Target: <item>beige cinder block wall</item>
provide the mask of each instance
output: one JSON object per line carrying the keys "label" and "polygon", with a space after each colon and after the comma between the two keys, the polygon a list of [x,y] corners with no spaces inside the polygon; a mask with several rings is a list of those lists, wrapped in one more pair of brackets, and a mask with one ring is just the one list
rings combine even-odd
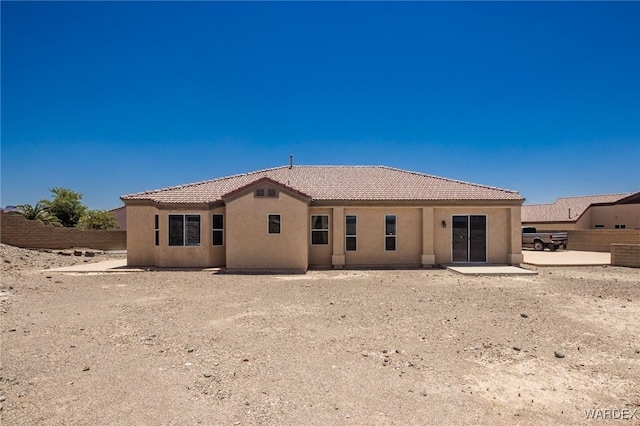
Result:
{"label": "beige cinder block wall", "polygon": [[523,226],[530,227],[535,227],[537,231],[541,232],[554,231],[566,231],[570,230],[579,229],[579,225],[574,223],[562,222],[548,222],[538,223],[530,222],[528,223],[523,223],[522,227]]}
{"label": "beige cinder block wall", "polygon": [[[249,191],[242,195],[227,201],[226,208],[226,268],[231,269],[281,269],[306,270],[308,266],[309,254],[309,236],[310,220],[308,203],[296,197],[289,195],[286,191],[278,190],[278,197],[272,198],[267,197],[261,198],[255,197],[253,191]],[[268,234],[268,214],[281,214],[281,234]]]}

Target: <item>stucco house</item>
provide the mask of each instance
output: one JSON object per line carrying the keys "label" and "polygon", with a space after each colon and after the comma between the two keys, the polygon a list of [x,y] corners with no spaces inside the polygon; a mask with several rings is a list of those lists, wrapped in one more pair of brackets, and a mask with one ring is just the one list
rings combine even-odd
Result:
{"label": "stucco house", "polygon": [[130,266],[187,267],[225,267],[230,270],[279,270],[304,271],[311,267],[365,267],[369,266],[424,267],[456,262],[468,263],[521,264],[521,206],[524,200],[517,192],[382,166],[298,166],[288,165],[201,182],[122,196],[127,215],[127,259]]}
{"label": "stucco house", "polygon": [[108,211],[114,215],[118,223],[119,227],[119,229],[126,230],[126,207],[124,206],[120,206],[122,207],[115,208]]}
{"label": "stucco house", "polygon": [[524,205],[522,209],[522,226],[531,226],[541,230],[557,230],[598,229],[640,229],[640,192],[597,195],[558,198],[554,203],[546,204]]}

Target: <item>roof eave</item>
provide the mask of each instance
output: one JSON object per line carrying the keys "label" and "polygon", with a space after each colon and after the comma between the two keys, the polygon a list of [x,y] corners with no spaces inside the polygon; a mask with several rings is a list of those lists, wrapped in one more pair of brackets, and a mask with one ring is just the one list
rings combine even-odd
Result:
{"label": "roof eave", "polygon": [[310,206],[320,206],[324,207],[335,206],[369,206],[373,207],[378,206],[443,206],[460,205],[507,206],[521,206],[524,200],[498,200],[476,199],[464,199],[460,200],[448,199],[420,199],[416,200],[406,199],[392,199],[372,200],[360,199],[356,200],[350,199],[313,199]]}

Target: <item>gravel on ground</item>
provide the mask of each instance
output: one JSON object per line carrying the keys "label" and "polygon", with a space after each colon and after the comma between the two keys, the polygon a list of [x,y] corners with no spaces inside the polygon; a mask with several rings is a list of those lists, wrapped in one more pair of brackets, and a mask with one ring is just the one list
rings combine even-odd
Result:
{"label": "gravel on ground", "polygon": [[640,423],[640,270],[620,267],[538,268],[539,276],[464,276],[443,270],[369,270],[311,271],[303,275],[238,275],[196,271],[151,271],[128,273],[65,274],[49,272],[44,268],[105,259],[104,254],[89,258],[23,250],[2,245],[0,251],[2,274],[0,289],[0,419],[3,425],[34,424],[228,424],[232,425],[421,424],[587,424],[588,410],[619,410],[634,424]]}

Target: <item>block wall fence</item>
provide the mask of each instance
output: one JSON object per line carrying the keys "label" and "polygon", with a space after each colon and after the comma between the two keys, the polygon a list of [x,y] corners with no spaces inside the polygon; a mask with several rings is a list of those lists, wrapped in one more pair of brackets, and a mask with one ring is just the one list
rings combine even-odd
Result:
{"label": "block wall fence", "polygon": [[568,246],[568,250],[605,252],[611,252],[612,248],[611,244],[640,244],[640,230],[636,229],[584,229],[582,230],[571,230],[567,231],[569,240]]}
{"label": "block wall fence", "polygon": [[72,228],[56,227],[45,225],[35,220],[27,220],[20,214],[1,212],[0,217],[0,242],[6,244],[18,247],[27,248],[59,249],[80,248],[88,248],[100,250],[126,250],[126,230],[88,230]]}
{"label": "block wall fence", "polygon": [[612,244],[611,249],[611,264],[617,266],[640,267],[640,244]]}

